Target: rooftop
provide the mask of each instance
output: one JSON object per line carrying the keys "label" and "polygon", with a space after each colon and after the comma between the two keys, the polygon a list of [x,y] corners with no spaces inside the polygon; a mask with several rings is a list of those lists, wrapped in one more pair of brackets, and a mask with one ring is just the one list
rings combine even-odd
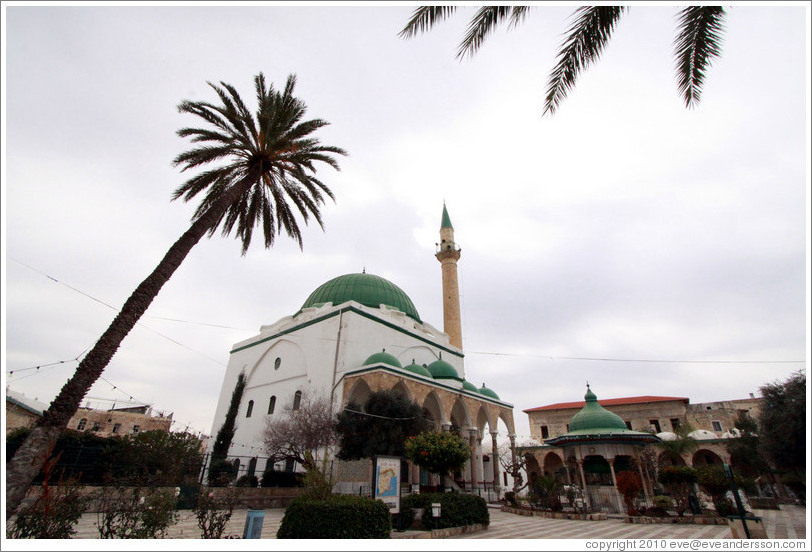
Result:
{"label": "rooftop", "polygon": [[[630,397],[607,399],[599,399],[598,404],[602,406],[614,406],[657,402],[681,401],[688,405],[689,398],[683,397],[657,396],[637,396],[635,397]],[[572,409],[579,409],[585,407],[585,401],[577,401],[575,402],[569,402],[557,403],[533,408],[524,410],[525,413],[544,411]]]}

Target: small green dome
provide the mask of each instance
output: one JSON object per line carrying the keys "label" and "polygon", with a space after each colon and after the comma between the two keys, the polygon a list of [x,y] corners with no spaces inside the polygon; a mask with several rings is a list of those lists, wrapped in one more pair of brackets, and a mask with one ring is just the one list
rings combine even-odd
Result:
{"label": "small green dome", "polygon": [[582,410],[575,414],[571,420],[569,426],[569,433],[577,432],[586,433],[612,433],[616,430],[627,431],[627,426],[621,417],[607,410],[598,403],[596,396],[587,385],[587,391],[585,395],[585,405]]}
{"label": "small green dome", "polygon": [[478,390],[479,393],[497,400],[500,400],[499,396],[492,390],[486,387],[484,383],[483,383],[482,387]]}
{"label": "small green dome", "polygon": [[427,368],[421,365],[417,365],[413,359],[411,364],[405,367],[404,369],[412,372],[416,374],[428,378],[432,378],[431,374]]}
{"label": "small green dome", "polygon": [[336,305],[352,300],[371,308],[380,308],[381,304],[397,309],[420,323],[420,317],[412,301],[398,286],[383,278],[371,274],[357,273],[337,277],[323,284],[311,293],[301,308],[316,307],[329,302]]}
{"label": "small green dome", "polygon": [[442,359],[441,353],[440,358],[428,366],[428,369],[431,375],[435,379],[453,379],[462,381],[454,367],[450,364]]}
{"label": "small green dome", "polygon": [[463,380],[463,389],[466,390],[474,392],[478,392],[478,390],[475,385],[471,383],[466,380]]}
{"label": "small green dome", "polygon": [[395,356],[385,352],[385,348],[383,351],[372,355],[364,362],[362,366],[366,366],[378,364],[384,364],[402,369],[402,365]]}

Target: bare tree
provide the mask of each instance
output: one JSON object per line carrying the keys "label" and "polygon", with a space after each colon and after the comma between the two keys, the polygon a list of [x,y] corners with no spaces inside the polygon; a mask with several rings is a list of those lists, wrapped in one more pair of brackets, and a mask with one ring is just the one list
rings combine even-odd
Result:
{"label": "bare tree", "polygon": [[303,466],[308,472],[319,471],[318,458],[325,459],[337,441],[334,416],[331,410],[330,400],[325,396],[303,394],[297,404],[293,402],[285,406],[283,415],[278,417],[267,417],[263,436],[264,449],[271,462],[289,459],[294,460]]}

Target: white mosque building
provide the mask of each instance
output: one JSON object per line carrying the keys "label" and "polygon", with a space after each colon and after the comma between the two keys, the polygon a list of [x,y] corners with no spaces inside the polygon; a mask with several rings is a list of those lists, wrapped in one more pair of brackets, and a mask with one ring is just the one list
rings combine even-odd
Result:
{"label": "white mosque building", "polygon": [[[482,453],[482,441],[489,438],[495,451],[500,420],[512,442],[516,441],[512,407],[483,384],[478,387],[466,379],[462,342],[457,267],[461,252],[454,240],[454,230],[444,204],[440,234],[441,241],[436,256],[442,266],[444,332],[422,320],[415,305],[403,290],[389,280],[364,272],[339,276],[317,287],[304,302],[299,311],[260,328],[259,334],[233,345],[212,426],[212,436],[222,427],[238,375],[245,373],[246,385],[239,412],[232,456],[241,460],[244,473],[261,475],[265,467],[262,436],[267,417],[283,415],[285,405],[296,405],[305,393],[329,397],[335,413],[351,401],[362,405],[371,392],[394,388],[426,409],[436,428],[457,433],[469,442],[472,455],[456,483],[472,489],[500,488],[499,464]],[[338,492],[354,492],[371,482],[371,461],[335,462]],[[438,482],[436,477],[409,465],[403,482],[432,486]],[[295,467],[288,461],[287,470]]]}

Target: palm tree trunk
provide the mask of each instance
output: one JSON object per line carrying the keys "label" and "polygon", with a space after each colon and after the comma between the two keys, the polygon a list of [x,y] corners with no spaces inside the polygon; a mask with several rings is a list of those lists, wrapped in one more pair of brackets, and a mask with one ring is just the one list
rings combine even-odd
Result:
{"label": "palm tree trunk", "polygon": [[63,387],[48,409],[7,465],[6,502],[6,519],[12,515],[24,498],[33,480],[41,469],[61,433],[77,410],[82,400],[108,364],[124,339],[145,312],[162,287],[171,277],[192,249],[206,233],[217,226],[229,205],[251,185],[251,174],[240,182],[229,188],[207,212],[195,221],[187,231],[174,243],[154,270],[134,291],[113,321],[79,365],[74,374]]}

